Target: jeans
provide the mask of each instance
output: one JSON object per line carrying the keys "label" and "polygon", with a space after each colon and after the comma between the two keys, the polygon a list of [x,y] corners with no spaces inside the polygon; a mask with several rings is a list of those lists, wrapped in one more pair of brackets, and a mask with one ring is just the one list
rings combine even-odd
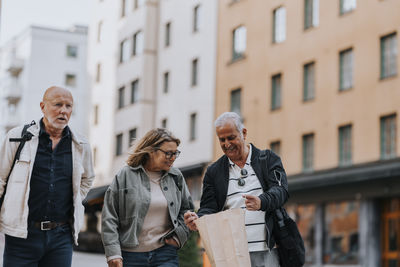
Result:
{"label": "jeans", "polygon": [[279,267],[279,260],[277,251],[275,248],[269,251],[264,251],[250,252],[251,266],[254,267]]}
{"label": "jeans", "polygon": [[43,231],[32,226],[28,227],[28,235],[27,239],[19,238],[6,235],[5,238],[5,245],[3,257],[3,267],[55,267],[71,267],[72,258],[73,242],[71,227],[67,224],[59,226],[52,230],[47,231]]}
{"label": "jeans", "polygon": [[177,250],[178,249],[173,246],[167,244],[153,251],[145,252],[132,252],[122,251],[123,263],[123,267],[132,267],[136,266],[147,267],[179,267],[178,259]]}

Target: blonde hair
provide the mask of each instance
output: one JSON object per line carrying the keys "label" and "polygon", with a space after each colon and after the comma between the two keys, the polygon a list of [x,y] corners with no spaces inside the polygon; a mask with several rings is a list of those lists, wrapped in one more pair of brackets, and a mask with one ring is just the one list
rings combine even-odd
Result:
{"label": "blonde hair", "polygon": [[133,151],[128,158],[126,162],[129,166],[134,167],[141,165],[145,165],[149,157],[150,153],[156,150],[165,142],[175,142],[179,147],[180,140],[174,136],[173,136],[171,132],[165,129],[161,128],[157,128],[149,131],[133,146]]}

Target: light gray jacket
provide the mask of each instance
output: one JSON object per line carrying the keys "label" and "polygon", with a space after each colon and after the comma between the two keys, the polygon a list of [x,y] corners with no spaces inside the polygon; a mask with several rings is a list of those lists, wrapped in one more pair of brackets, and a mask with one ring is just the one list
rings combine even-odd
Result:
{"label": "light gray jacket", "polygon": [[[27,131],[31,132],[33,136],[31,140],[26,142],[20,154],[20,159],[16,162],[13,170],[9,178],[7,189],[3,204],[0,213],[0,231],[8,235],[21,238],[27,238],[28,230],[28,217],[29,211],[28,202],[30,190],[30,181],[34,164],[39,141],[38,138],[40,128],[38,120],[35,125],[29,127]],[[72,142],[73,173],[72,177],[73,191],[73,222],[72,226],[75,243],[77,245],[78,235],[84,221],[84,208],[81,202],[86,196],[92,184],[94,177],[94,173],[90,145],[84,138],[78,135],[71,130]],[[4,191],[7,176],[10,170],[19,142],[10,142],[8,138],[20,138],[23,126],[20,126],[9,131],[2,143],[0,149],[0,196],[2,196]]]}
{"label": "light gray jacket", "polygon": [[[144,220],[150,205],[151,198],[150,185],[150,181],[142,166],[135,167],[125,166],[118,173],[106,192],[102,214],[102,229],[101,233],[106,256],[110,256],[121,255],[121,247],[129,248],[133,248],[139,245],[138,241],[138,237],[142,228]],[[189,235],[189,230],[184,223],[183,216],[186,211],[193,208],[193,204],[186,184],[182,174],[177,168],[172,167],[169,171],[164,173],[160,181],[160,185],[168,204],[168,209],[172,224],[174,228],[171,232],[166,234],[164,238],[174,233],[179,240],[182,247]]]}

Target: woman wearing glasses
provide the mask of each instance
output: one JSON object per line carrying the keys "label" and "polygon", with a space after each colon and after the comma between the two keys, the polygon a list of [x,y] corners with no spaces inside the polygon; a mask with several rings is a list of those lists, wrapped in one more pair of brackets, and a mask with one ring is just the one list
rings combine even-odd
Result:
{"label": "woman wearing glasses", "polygon": [[177,249],[183,246],[190,232],[184,223],[183,214],[188,210],[193,210],[193,204],[184,179],[180,171],[172,166],[175,160],[181,152],[177,148],[181,142],[167,130],[158,128],[150,131],[137,143],[127,161],[127,165],[122,168],[116,176],[105,195],[102,217],[102,238],[109,267],[136,266],[178,266]]}

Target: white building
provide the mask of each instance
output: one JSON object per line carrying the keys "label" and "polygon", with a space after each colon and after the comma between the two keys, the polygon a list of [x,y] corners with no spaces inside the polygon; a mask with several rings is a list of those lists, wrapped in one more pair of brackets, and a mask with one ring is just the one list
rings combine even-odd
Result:
{"label": "white building", "polygon": [[[91,143],[95,146],[96,168],[96,177],[103,177],[102,184],[110,183],[115,174],[123,165],[128,156],[131,140],[142,137],[148,130],[157,127],[164,127],[172,131],[182,142],[179,148],[182,152],[175,165],[184,171],[187,178],[200,178],[205,165],[212,160],[215,76],[217,25],[217,1],[203,0],[170,0],[166,1],[152,0],[93,0],[94,17],[89,30],[89,68],[92,86],[93,112],[91,123]],[[199,179],[193,179],[197,182],[187,182],[199,193],[201,183]],[[99,69],[101,69],[101,80],[96,78]]]}
{"label": "white building", "polygon": [[0,112],[1,116],[0,123],[0,137],[3,138],[5,133],[10,129],[16,126],[31,122],[34,119],[39,119],[42,115],[39,104],[46,89],[51,86],[56,85],[69,89],[74,97],[74,109],[70,122],[71,127],[86,136],[88,132],[88,95],[86,63],[87,50],[87,26],[75,26],[67,30],[62,30],[32,26],[22,33],[4,44],[0,49]]}

